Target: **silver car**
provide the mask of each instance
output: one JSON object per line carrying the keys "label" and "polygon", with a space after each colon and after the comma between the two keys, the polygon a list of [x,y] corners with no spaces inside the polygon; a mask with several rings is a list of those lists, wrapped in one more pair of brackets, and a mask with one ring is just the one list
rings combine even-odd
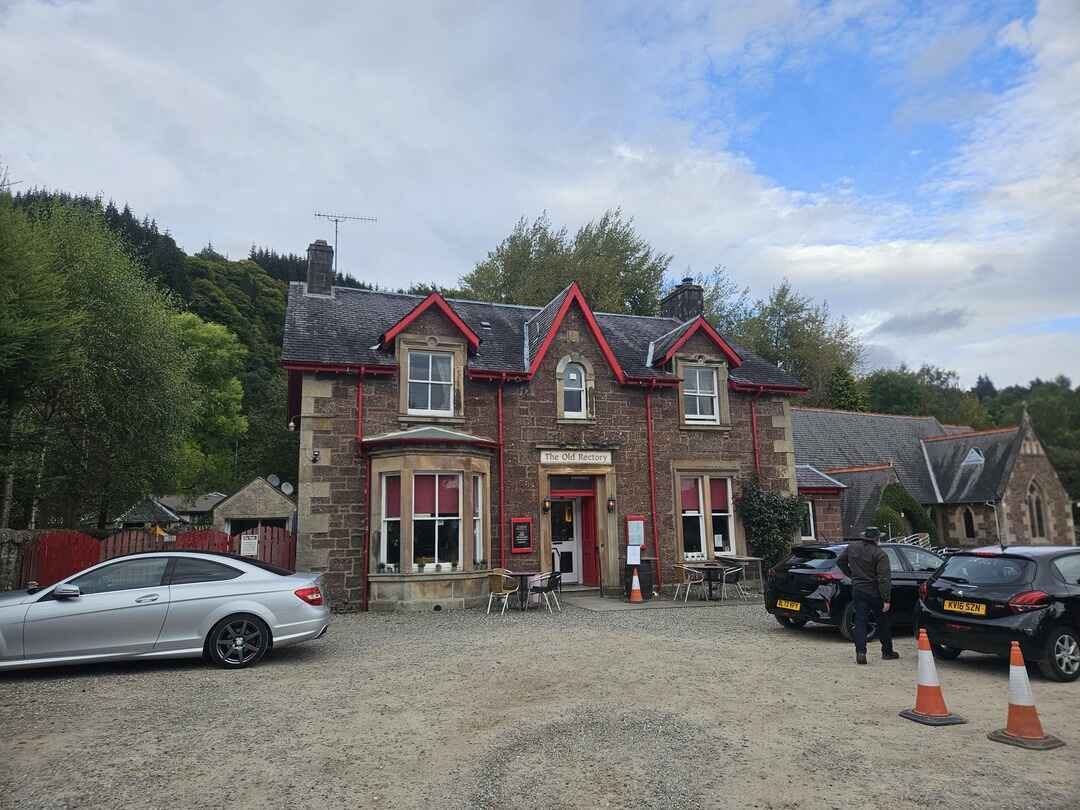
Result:
{"label": "silver car", "polygon": [[0,593],[0,670],[17,668],[125,659],[204,657],[225,668],[239,668],[256,664],[272,647],[282,647],[325,635],[330,621],[330,609],[317,573],[292,573],[259,561],[223,553],[174,551],[128,555],[100,563],[47,588]]}

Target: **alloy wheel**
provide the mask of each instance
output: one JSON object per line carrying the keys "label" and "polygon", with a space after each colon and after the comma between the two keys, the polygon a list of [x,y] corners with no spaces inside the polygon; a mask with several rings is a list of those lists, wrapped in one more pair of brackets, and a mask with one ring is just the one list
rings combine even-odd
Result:
{"label": "alloy wheel", "polygon": [[263,644],[263,632],[257,624],[247,619],[238,619],[225,625],[219,630],[215,643],[219,657],[224,663],[235,666],[247,664],[258,656]]}
{"label": "alloy wheel", "polygon": [[1061,633],[1054,641],[1053,653],[1058,669],[1067,676],[1074,676],[1080,669],[1080,644],[1074,636],[1068,633]]}

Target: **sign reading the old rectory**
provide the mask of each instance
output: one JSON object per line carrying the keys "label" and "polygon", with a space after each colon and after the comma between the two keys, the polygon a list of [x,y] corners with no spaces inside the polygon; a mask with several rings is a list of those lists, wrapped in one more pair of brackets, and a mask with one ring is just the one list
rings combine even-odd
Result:
{"label": "sign reading the old rectory", "polygon": [[610,450],[541,450],[540,457],[541,464],[546,465],[610,465],[612,461],[612,454]]}

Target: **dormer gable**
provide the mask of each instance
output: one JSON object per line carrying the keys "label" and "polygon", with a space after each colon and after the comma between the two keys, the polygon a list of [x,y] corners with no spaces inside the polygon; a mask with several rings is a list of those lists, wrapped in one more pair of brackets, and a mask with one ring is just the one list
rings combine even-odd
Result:
{"label": "dormer gable", "polygon": [[572,282],[547,305],[526,322],[524,341],[525,363],[530,377],[535,375],[544,359],[551,344],[571,306],[576,305],[580,311],[601,352],[619,383],[626,383],[626,375],[623,369],[576,282]]}
{"label": "dormer gable", "polygon": [[699,315],[677,326],[669,332],[650,343],[647,351],[646,364],[651,367],[658,367],[670,362],[675,355],[691,338],[700,333],[716,346],[727,362],[730,368],[737,368],[742,365],[742,358],[716,331],[703,316]]}
{"label": "dormer gable", "polygon": [[380,343],[385,348],[389,348],[396,337],[404,332],[426,312],[433,309],[442,314],[464,337],[471,351],[475,352],[479,348],[480,338],[457,313],[449,303],[437,292],[432,292],[382,335]]}

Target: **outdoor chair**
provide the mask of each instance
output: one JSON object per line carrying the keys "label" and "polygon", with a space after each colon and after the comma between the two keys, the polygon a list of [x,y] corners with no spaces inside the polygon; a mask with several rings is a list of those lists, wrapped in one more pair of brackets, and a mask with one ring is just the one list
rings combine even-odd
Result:
{"label": "outdoor chair", "polygon": [[552,572],[536,578],[530,588],[530,596],[535,593],[538,597],[542,594],[550,614],[553,613],[550,600],[554,599],[556,606],[561,613],[561,607],[556,593],[561,583],[561,574],[558,572]]}
{"label": "outdoor chair", "polygon": [[518,593],[518,580],[512,576],[510,571],[506,569],[493,569],[489,575],[489,600],[487,608],[487,615],[491,612],[492,605],[495,600],[502,600],[500,615],[504,615],[510,597]]}
{"label": "outdoor chair", "polygon": [[722,579],[721,596],[723,600],[727,599],[727,589],[729,585],[733,586],[737,597],[744,599],[753,599],[757,597],[744,587],[744,569],[740,566],[731,566],[723,568]]}
{"label": "outdoor chair", "polygon": [[684,599],[684,603],[687,602],[691,588],[695,585],[699,586],[704,597],[708,600],[708,593],[704,585],[705,579],[704,574],[689,567],[684,565],[674,565],[675,569],[681,572],[683,580],[677,584],[673,598],[676,602],[679,595],[680,589],[685,587]]}

